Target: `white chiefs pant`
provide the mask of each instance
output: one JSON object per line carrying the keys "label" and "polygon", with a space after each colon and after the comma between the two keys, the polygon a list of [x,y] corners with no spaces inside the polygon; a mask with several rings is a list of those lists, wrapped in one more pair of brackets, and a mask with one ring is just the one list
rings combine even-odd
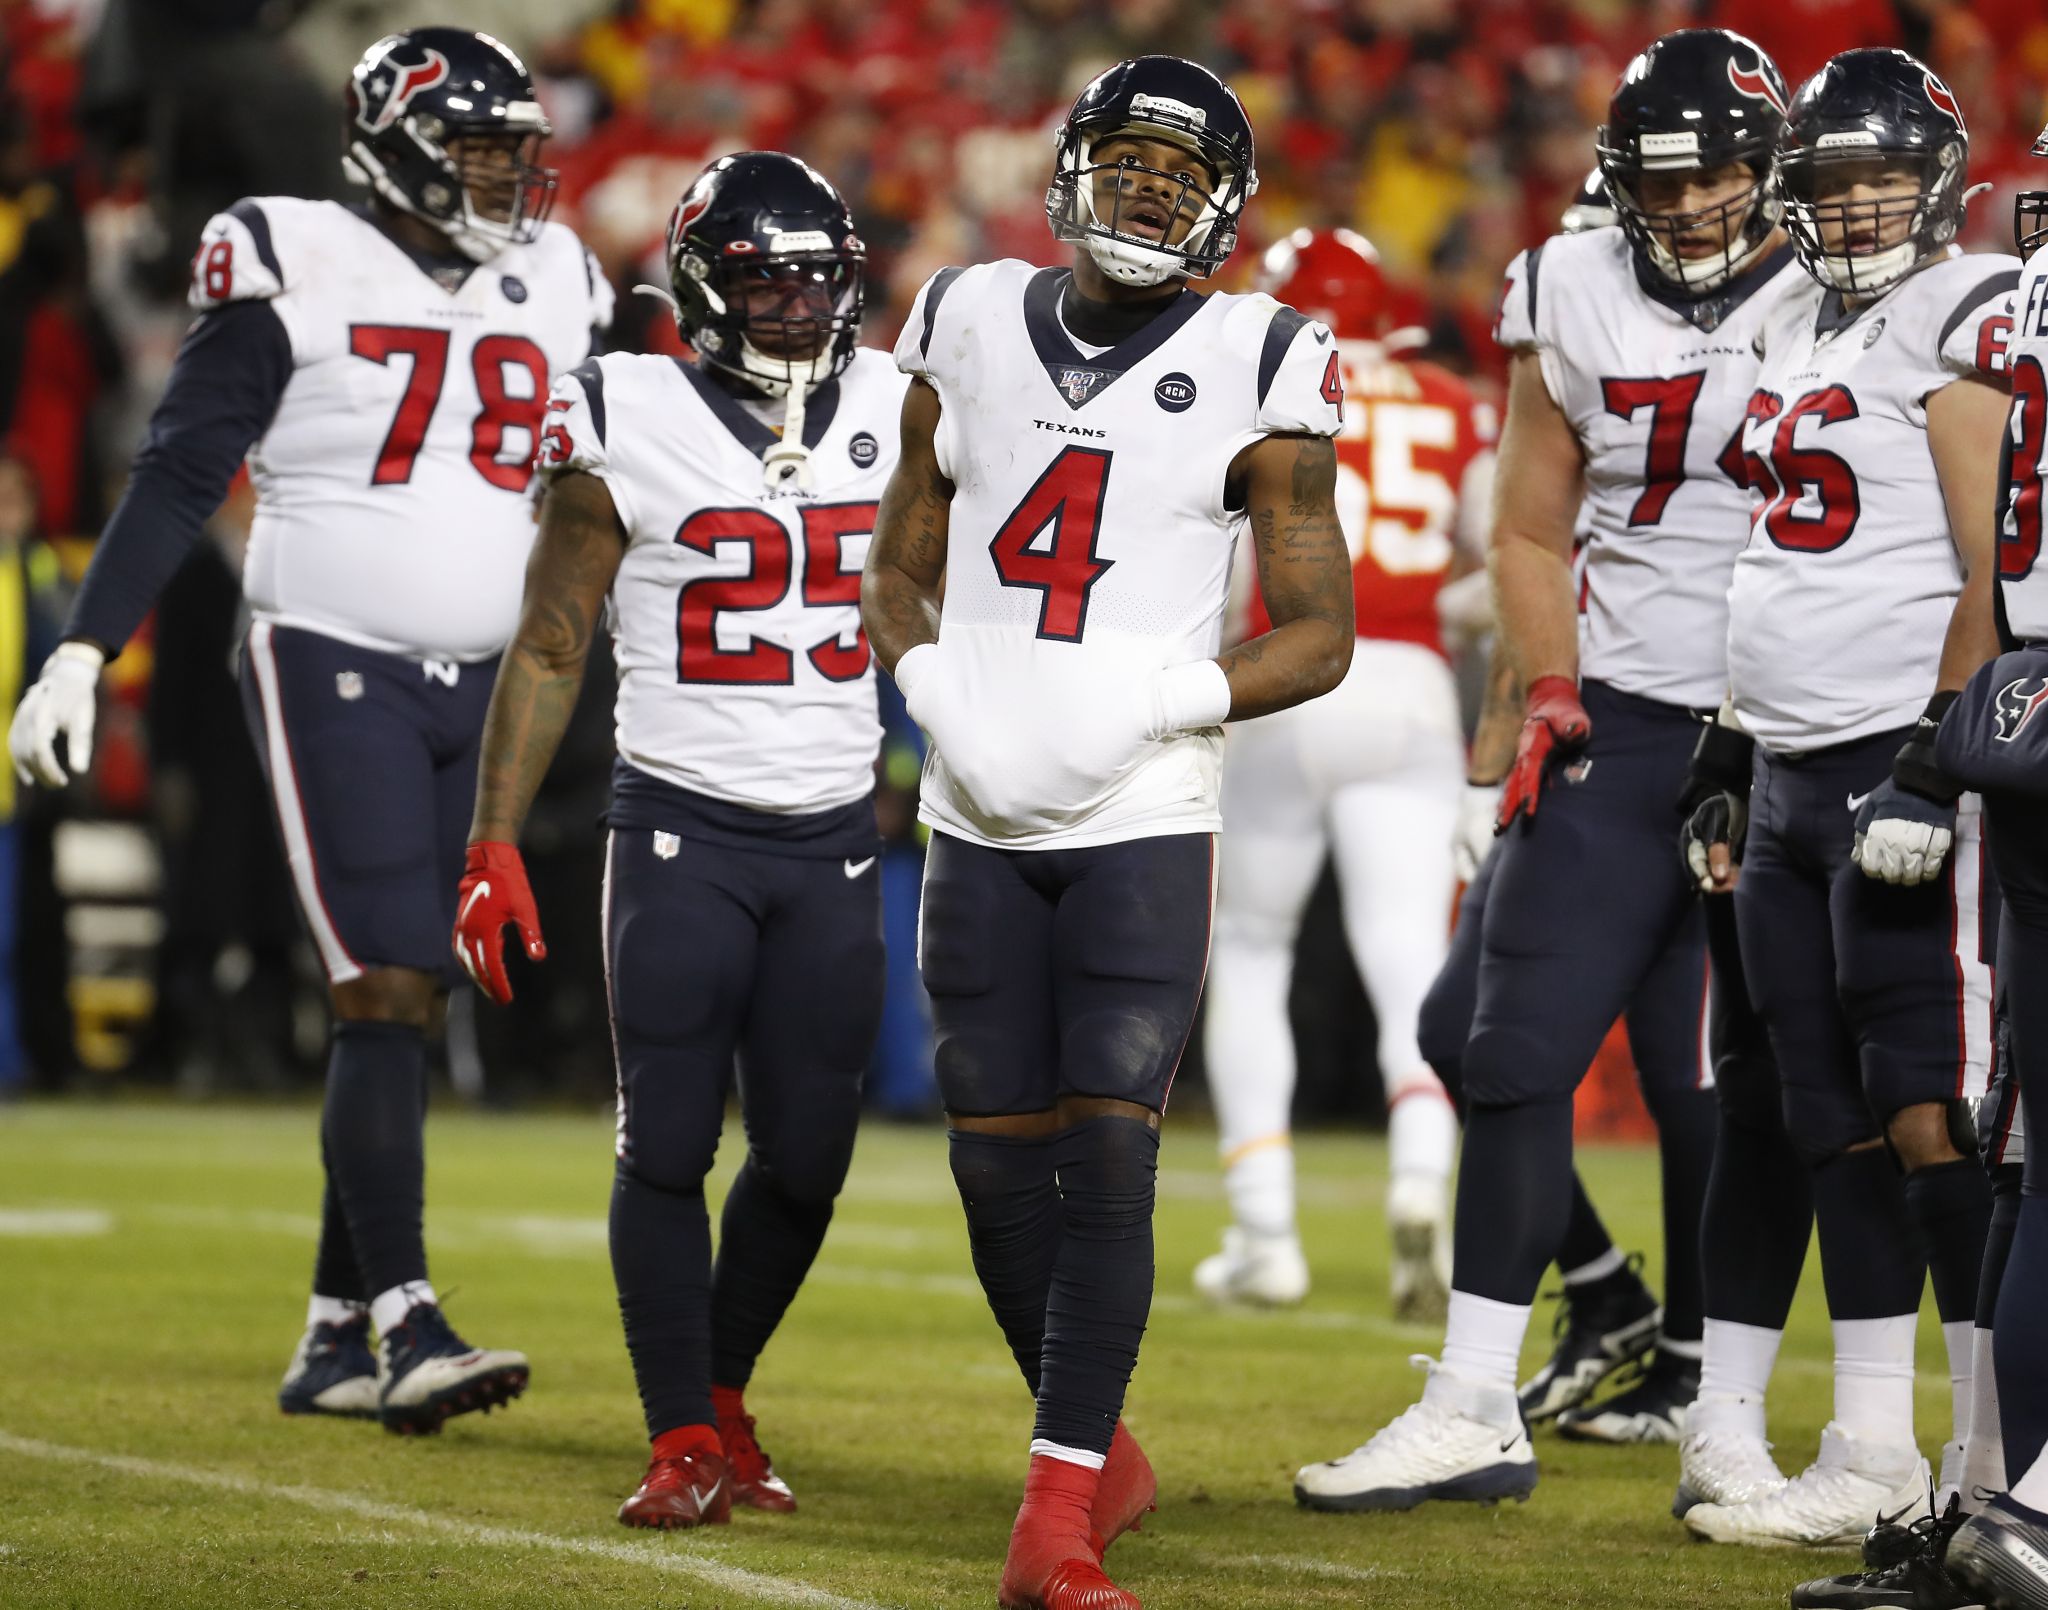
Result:
{"label": "white chiefs pant", "polygon": [[[1452,840],[1466,762],[1454,679],[1441,657],[1417,645],[1360,639],[1345,681],[1323,697],[1278,714],[1230,726],[1223,770],[1223,830],[1205,1029],[1206,1063],[1238,1222],[1275,1234],[1292,1228],[1291,1160],[1285,1157],[1296,1065],[1287,1012],[1293,950],[1302,915],[1327,853],[1334,856],[1348,943],[1379,1022],[1378,1061],[1393,1118],[1393,1167],[1447,1176],[1456,1136],[1447,1103],[1416,1042],[1420,1006],[1446,955],[1455,887]],[[1403,1125],[1401,1109],[1413,1095],[1423,1125]],[[1237,1168],[1268,1149],[1276,1154],[1265,1166]]]}

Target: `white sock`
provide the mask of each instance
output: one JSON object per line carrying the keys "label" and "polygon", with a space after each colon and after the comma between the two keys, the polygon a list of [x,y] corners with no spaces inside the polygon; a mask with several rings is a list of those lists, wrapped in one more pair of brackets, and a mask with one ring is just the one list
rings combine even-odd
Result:
{"label": "white sock", "polygon": [[1610,1245],[1607,1250],[1586,1263],[1570,1270],[1562,1271],[1562,1279],[1567,1286],[1583,1285],[1599,1281],[1617,1272],[1624,1267],[1624,1256],[1618,1248]]}
{"label": "white sock", "polygon": [[1435,1075],[1424,1069],[1408,1077],[1390,1095],[1387,1131],[1390,1173],[1395,1176],[1421,1176],[1440,1183],[1449,1181],[1458,1145],[1458,1126],[1455,1112]]}
{"label": "white sock", "polygon": [[1441,1360],[1442,1368],[1471,1382],[1512,1389],[1516,1386],[1520,1352],[1532,1310],[1530,1306],[1500,1302],[1454,1289],[1450,1294],[1445,1340]]}
{"label": "white sock", "polygon": [[333,1298],[314,1294],[309,1300],[306,1323],[309,1329],[319,1323],[344,1324],[360,1318],[368,1311],[368,1305],[356,1301]]}
{"label": "white sock", "polygon": [[1950,1441],[1967,1444],[1972,1423],[1974,1322],[1966,1320],[1942,1323],[1942,1330],[1950,1369],[1953,1433]]}
{"label": "white sock", "polygon": [[1225,1189],[1235,1223],[1254,1234],[1270,1236],[1292,1235],[1295,1231],[1295,1164],[1289,1136],[1284,1132],[1242,1146],[1226,1166]]}
{"label": "white sock", "polygon": [[1708,1318],[1704,1326],[1700,1392],[1688,1419],[1687,1431],[1724,1430],[1763,1439],[1766,1431],[1766,1392],[1783,1337],[1782,1330]]}
{"label": "white sock", "polygon": [[420,1280],[406,1283],[380,1293],[372,1300],[369,1310],[373,1326],[380,1337],[385,1336],[403,1322],[407,1313],[419,1304],[437,1304],[437,1297],[429,1281]]}
{"label": "white sock", "polygon": [[1834,1421],[1853,1437],[1884,1447],[1903,1448],[1915,1446],[1913,1420],[1914,1349],[1917,1313],[1882,1318],[1833,1322],[1835,1357]]}
{"label": "white sock", "polygon": [[1106,1456],[1086,1450],[1077,1449],[1040,1438],[1034,1438],[1029,1445],[1029,1454],[1033,1457],[1043,1456],[1091,1469],[1099,1472],[1104,1466]]}
{"label": "white sock", "polygon": [[1982,1506],[1975,1496],[1980,1490],[1993,1495],[2003,1491],[2006,1483],[2005,1457],[1992,1352],[1992,1330],[1973,1328],[1973,1362],[1971,1406],[1961,1491],[1961,1507],[1965,1513],[1975,1513]]}

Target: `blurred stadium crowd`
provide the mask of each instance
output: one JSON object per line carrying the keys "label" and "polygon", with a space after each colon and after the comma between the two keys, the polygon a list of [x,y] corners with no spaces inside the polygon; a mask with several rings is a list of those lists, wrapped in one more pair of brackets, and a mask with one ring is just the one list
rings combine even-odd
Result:
{"label": "blurred stadium crowd", "polygon": [[[1052,127],[1082,82],[1116,58],[1159,49],[1209,62],[1240,90],[1259,136],[1262,186],[1233,272],[1242,277],[1264,243],[1299,225],[1351,225],[1371,236],[1432,356],[1491,385],[1501,370],[1488,330],[1503,265],[1549,232],[1592,162],[1591,135],[1623,62],[1658,33],[1701,22],[1755,37],[1797,83],[1839,49],[1896,43],[1926,58],[1952,84],[1972,124],[1971,180],[1994,187],[1973,206],[1968,244],[2004,242],[2019,160],[2048,115],[2048,6],[2023,0],[950,0],[473,0],[449,21],[493,31],[528,57],[554,125],[559,216],[580,230],[620,289],[662,278],[656,257],[673,200],[707,160],[728,150],[764,146],[803,154],[843,188],[872,252],[868,342],[890,341],[914,290],[937,266],[1007,256],[1053,261],[1042,194]],[[205,218],[245,194],[339,195],[339,88],[367,42],[426,17],[383,0],[0,0],[0,710],[10,710],[49,647],[184,328],[187,257]],[[116,698],[92,791],[29,799],[0,775],[0,1093],[125,1071],[200,1088],[290,1089],[315,1079],[322,1032],[317,976],[305,959],[231,678],[247,493],[226,505],[144,636],[109,673]],[[454,1015],[449,1068],[459,1087],[594,1092],[610,1083],[596,960],[597,817],[609,758],[608,678],[592,676],[578,722],[534,817],[530,862],[557,959],[510,1014]],[[1304,1104],[1328,1109],[1370,1100],[1371,1022],[1325,890],[1305,929],[1295,992]],[[882,1103],[908,1113],[929,1105],[914,980],[905,972],[876,1069]],[[898,843],[892,922],[914,907],[917,854],[908,804],[917,740],[897,708],[883,823]],[[614,346],[674,349],[670,315],[653,299],[623,297]]]}

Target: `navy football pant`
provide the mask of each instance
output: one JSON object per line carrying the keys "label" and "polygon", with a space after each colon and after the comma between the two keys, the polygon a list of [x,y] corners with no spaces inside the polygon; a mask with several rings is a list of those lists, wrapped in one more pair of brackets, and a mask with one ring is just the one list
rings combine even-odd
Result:
{"label": "navy football pant", "polygon": [[[1207,834],[1168,835],[1072,850],[1000,851],[935,832],[927,862],[919,962],[931,997],[941,1098],[955,1119],[1047,1113],[1064,1097],[1109,1098],[1161,1113],[1193,1020],[1207,961],[1215,844]],[[955,1127],[949,1142],[976,1271],[1006,1340],[1038,1402],[1034,1437],[1063,1448],[1106,1455],[1148,1317],[1154,1278],[1153,1226],[1158,1120],[1103,1114],[1041,1136],[996,1135]]]}
{"label": "navy football pant", "polygon": [[1468,1113],[1455,1236],[1454,1285],[1462,1291],[1520,1305],[1533,1301],[1542,1273],[1565,1241],[1573,1193],[1569,1120],[1573,1093],[1611,1024],[1639,999],[1690,1002],[1647,1015],[1634,1045],[1647,1104],[1658,1122],[1666,1175],[1667,1304],[1674,1338],[1698,1336],[1698,1225],[1713,1140],[1711,1077],[1702,1046],[1706,959],[1703,923],[1674,853],[1675,808],[1700,723],[1695,714],[1587,681],[1580,692],[1593,724],[1593,742],[1576,764],[1550,769],[1535,820],[1518,823],[1495,848],[1480,934],[1475,1007],[1460,1071]]}
{"label": "navy football pant", "polygon": [[[845,860],[709,846],[644,829],[618,828],[611,835],[605,889],[606,959],[619,1082],[617,1157],[610,1220],[611,1252],[623,1323],[650,1437],[682,1425],[712,1423],[711,1386],[742,1387],[816,1257],[852,1156],[863,1072],[878,1027],[883,981],[879,879],[872,860],[854,876]],[[736,1062],[748,1153],[725,1204],[715,1269],[703,1185],[714,1160]]]}
{"label": "navy football pant", "polygon": [[[330,982],[347,983],[378,967],[406,968],[449,982],[457,976],[450,939],[475,786],[480,736],[498,661],[459,665],[368,650],[316,632],[256,621],[244,646],[240,670],[244,712],[264,768],[300,909]],[[321,1154],[327,1179],[313,1286],[322,1295],[357,1302],[427,1275],[422,1222],[426,1043],[417,1026],[366,1022],[338,1024],[329,1055]]]}

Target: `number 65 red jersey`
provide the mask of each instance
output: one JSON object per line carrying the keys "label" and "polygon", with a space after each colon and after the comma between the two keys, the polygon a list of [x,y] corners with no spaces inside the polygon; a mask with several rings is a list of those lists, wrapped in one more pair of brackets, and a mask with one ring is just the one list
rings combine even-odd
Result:
{"label": "number 65 red jersey", "polygon": [[534,536],[532,470],[551,378],[588,356],[593,330],[610,323],[611,288],[571,231],[551,222],[530,245],[512,246],[465,274],[430,271],[366,217],[338,203],[266,196],[241,202],[209,221],[194,259],[190,302],[202,312],[238,300],[268,300],[287,333],[293,368],[275,415],[247,459],[258,501],[243,583],[254,616],[389,652],[460,661],[483,660],[501,651],[518,622],[525,562]]}

